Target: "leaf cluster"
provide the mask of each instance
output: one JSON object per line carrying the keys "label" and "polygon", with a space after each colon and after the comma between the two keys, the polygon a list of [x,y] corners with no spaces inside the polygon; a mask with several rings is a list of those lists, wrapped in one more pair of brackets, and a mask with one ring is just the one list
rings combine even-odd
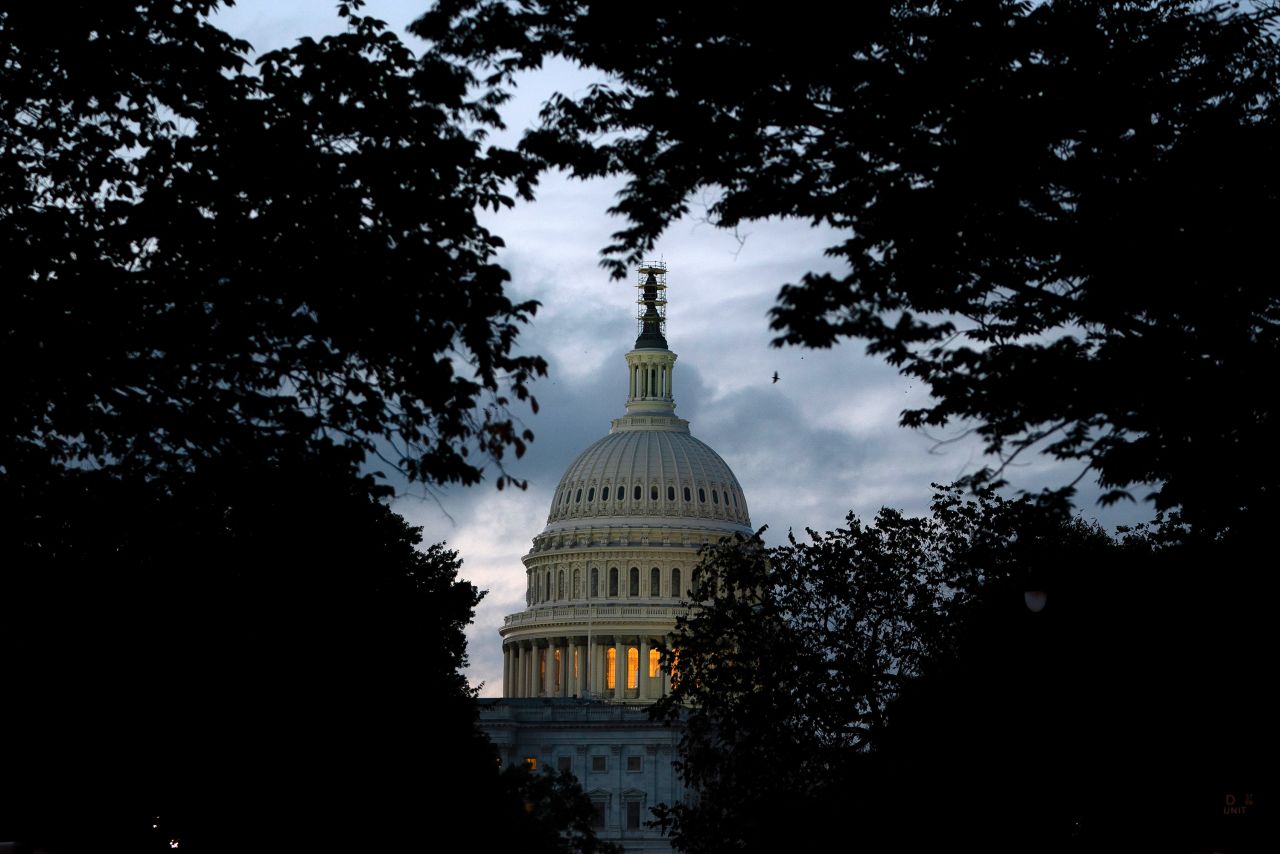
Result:
{"label": "leaf cluster", "polygon": [[417,481],[475,483],[489,461],[500,462],[505,452],[522,453],[532,434],[513,421],[509,401],[529,399],[529,381],[546,371],[543,359],[514,352],[518,331],[536,310],[535,302],[513,303],[503,291],[509,274],[493,261],[501,241],[478,223],[477,208],[500,208],[531,192],[532,168],[520,154],[483,150],[483,130],[497,122],[494,96],[471,92],[472,74],[435,54],[417,58],[381,21],[344,9],[347,31],[267,53],[249,65],[250,46],[215,27],[209,0],[127,4],[82,3],[56,10],[20,3],[0,15],[0,262],[3,359],[13,365],[0,463],[10,475],[46,466],[99,468],[148,478],[188,469],[248,441],[267,444],[289,435],[380,453]]}
{"label": "leaf cluster", "polygon": [[700,194],[717,195],[708,217],[722,227],[781,215],[833,227],[841,237],[827,252],[845,267],[783,285],[771,317],[777,343],[827,348],[851,336],[930,388],[935,403],[902,414],[905,426],[971,425],[1005,462],[1031,447],[1093,472],[1113,502],[1148,484],[1158,510],[1180,508],[1188,525],[1217,533],[1270,515],[1280,474],[1270,462],[1276,410],[1268,379],[1277,366],[1277,292],[1269,255],[1280,190],[1272,164],[1280,153],[1280,53],[1274,5],[1155,1],[884,0],[846,9],[841,26],[821,26],[826,10],[773,15],[742,3],[650,3],[621,12],[609,4],[571,0],[514,3],[460,0],[438,4],[417,26],[448,53],[479,64],[501,83],[553,55],[608,73],[609,84],[550,99],[523,148],[582,177],[613,173],[628,179],[612,211],[627,221],[604,252],[604,265],[620,276]]}

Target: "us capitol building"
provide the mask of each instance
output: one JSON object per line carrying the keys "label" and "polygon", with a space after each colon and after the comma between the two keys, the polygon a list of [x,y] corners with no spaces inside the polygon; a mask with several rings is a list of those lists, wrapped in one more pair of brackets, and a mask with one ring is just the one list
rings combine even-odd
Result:
{"label": "us capitol building", "polygon": [[526,609],[506,617],[501,632],[504,655],[503,700],[481,700],[481,724],[499,750],[503,762],[572,771],[594,804],[597,834],[630,852],[671,851],[661,832],[644,827],[653,806],[680,800],[684,791],[674,769],[680,726],[650,720],[647,707],[670,689],[670,675],[660,665],[657,646],[672,634],[677,617],[685,613],[699,548],[729,534],[752,534],[746,499],[734,474],[715,451],[691,435],[688,421],[675,416],[674,369],[677,357],[666,344],[666,266],[655,262],[639,268],[636,346],[626,354],[626,413],[613,421],[609,433],[582,452],[568,467],[555,492],[546,525],[523,560],[527,580]]}

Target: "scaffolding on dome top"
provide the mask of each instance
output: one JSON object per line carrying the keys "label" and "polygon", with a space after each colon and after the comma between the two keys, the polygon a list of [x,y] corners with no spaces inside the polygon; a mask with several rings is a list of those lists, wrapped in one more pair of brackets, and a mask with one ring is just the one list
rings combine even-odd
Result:
{"label": "scaffolding on dome top", "polygon": [[654,346],[666,349],[665,331],[666,317],[667,264],[661,260],[643,263],[638,269],[637,290],[637,348],[645,346]]}

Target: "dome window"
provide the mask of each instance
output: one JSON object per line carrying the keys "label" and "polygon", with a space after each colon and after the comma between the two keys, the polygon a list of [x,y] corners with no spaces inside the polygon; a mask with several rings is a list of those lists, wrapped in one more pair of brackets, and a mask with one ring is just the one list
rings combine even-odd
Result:
{"label": "dome window", "polygon": [[552,575],[550,571],[547,571],[546,574],[544,592],[544,601],[549,601],[552,597]]}
{"label": "dome window", "polygon": [[616,491],[616,500],[620,502],[624,500],[626,491],[624,486],[620,485]]}
{"label": "dome window", "polygon": [[653,501],[657,501],[659,496],[659,490],[657,485],[652,485],[650,492],[650,499]]}
{"label": "dome window", "polygon": [[629,575],[628,595],[632,597],[639,597],[640,574],[638,567],[631,567]]}
{"label": "dome window", "polygon": [[681,571],[679,567],[674,567],[671,572],[671,583],[669,595],[676,598],[683,596],[683,592],[681,589]]}
{"label": "dome window", "polygon": [[652,567],[650,577],[650,586],[649,595],[654,597],[661,596],[661,573],[659,567]]}
{"label": "dome window", "polygon": [[698,490],[699,502],[702,503],[706,503],[706,498],[705,491],[701,486]]}
{"label": "dome window", "polygon": [[713,503],[717,505],[719,504],[719,496],[716,490],[712,489],[711,494]]}
{"label": "dome window", "polygon": [[582,498],[582,490],[580,487],[577,491],[575,499],[575,503],[580,503]]}
{"label": "dome window", "polygon": [[733,505],[736,510],[738,506],[737,496],[736,498],[736,492],[734,492],[733,494],[732,492],[733,501]]}
{"label": "dome window", "polygon": [[618,595],[619,579],[619,571],[617,567],[610,568],[609,581],[609,597],[615,597]]}
{"label": "dome window", "polygon": [[642,488],[638,483],[634,488],[633,493],[633,497],[635,501],[640,501],[642,498]]}
{"label": "dome window", "polygon": [[674,501],[676,497],[675,486],[668,486],[667,491],[667,501]]}
{"label": "dome window", "polygon": [[685,502],[689,502],[692,500],[691,491],[689,487],[685,486],[683,489],[683,496]]}
{"label": "dome window", "polygon": [[605,485],[602,489],[601,497],[602,501],[608,501],[610,493],[610,487]]}
{"label": "dome window", "polygon": [[590,577],[589,598],[597,598],[599,595],[599,568],[592,567],[590,573]]}
{"label": "dome window", "polygon": [[594,500],[595,492],[594,486],[588,489],[587,501],[590,502]]}

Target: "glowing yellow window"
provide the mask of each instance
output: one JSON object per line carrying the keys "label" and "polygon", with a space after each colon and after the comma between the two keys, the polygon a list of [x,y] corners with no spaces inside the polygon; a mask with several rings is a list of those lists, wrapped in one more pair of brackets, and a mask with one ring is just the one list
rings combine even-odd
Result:
{"label": "glowing yellow window", "polygon": [[639,661],[639,650],[635,647],[629,647],[627,655],[627,688],[632,689],[638,688]]}
{"label": "glowing yellow window", "polygon": [[525,765],[531,770],[536,770],[538,762],[536,757],[526,757],[524,760]]}
{"label": "glowing yellow window", "polygon": [[649,678],[655,678],[659,676],[660,668],[660,652],[654,648],[649,651]]}
{"label": "glowing yellow window", "polygon": [[606,661],[605,684],[606,689],[611,690],[615,689],[616,659],[616,651],[612,646],[606,649]]}

